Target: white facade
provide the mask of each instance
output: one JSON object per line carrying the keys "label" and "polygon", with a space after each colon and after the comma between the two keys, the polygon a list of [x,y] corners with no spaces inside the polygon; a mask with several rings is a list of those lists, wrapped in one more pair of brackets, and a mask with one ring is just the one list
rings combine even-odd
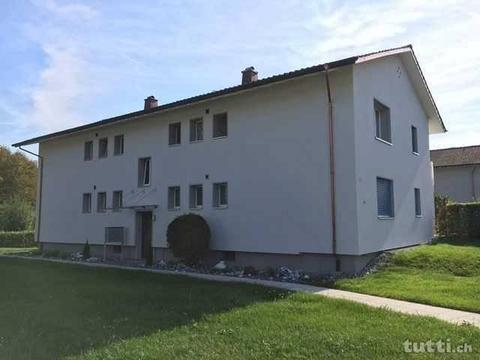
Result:
{"label": "white facade", "polygon": [[[75,244],[104,244],[106,226],[127,227],[127,245],[138,246],[134,207],[100,213],[96,211],[97,192],[107,192],[107,206],[112,207],[112,191],[122,190],[124,207],[155,206],[152,243],[153,248],[167,248],[166,227],[179,214],[195,212],[203,216],[212,228],[212,250],[270,254],[332,254],[332,220],[330,197],[329,143],[325,72],[312,74],[161,112],[40,142],[40,155],[44,158],[41,215],[39,238],[42,243]],[[408,56],[396,54],[352,65],[340,67],[329,72],[333,101],[335,163],[337,255],[360,255],[422,243],[431,239],[434,218],[433,187],[428,135],[433,125],[418,87]],[[387,220],[377,217],[377,176],[394,180],[394,217]],[[374,98],[390,108],[392,144],[387,144],[375,138]],[[228,207],[219,209],[212,206],[212,186],[219,182],[228,182]],[[212,139],[212,116],[222,112],[228,112],[228,137]],[[138,159],[151,156],[151,186],[138,187]],[[189,210],[189,185],[203,184],[203,209]],[[190,120],[199,117],[204,119],[204,141],[189,142]],[[181,205],[179,210],[168,210],[168,186],[181,186]],[[177,122],[182,124],[181,145],[168,146],[168,124]],[[113,156],[114,135],[124,135],[125,150],[123,155]],[[92,214],[82,214],[82,193],[92,193]],[[109,138],[108,157],[98,159],[98,139]],[[84,162],[84,142],[94,141],[94,159]],[[412,154],[411,125],[418,129],[419,154]],[[422,216],[415,215],[414,187],[421,190]]]}
{"label": "white facade", "polygon": [[477,201],[480,197],[480,165],[460,165],[456,166],[434,167],[435,181],[435,193],[443,196],[447,196],[455,202],[468,202]]}

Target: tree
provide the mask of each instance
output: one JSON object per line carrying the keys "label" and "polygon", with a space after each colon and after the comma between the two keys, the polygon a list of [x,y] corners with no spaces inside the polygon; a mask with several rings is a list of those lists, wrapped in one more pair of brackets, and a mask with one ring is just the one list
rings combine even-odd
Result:
{"label": "tree", "polygon": [[14,199],[24,201],[34,206],[36,198],[37,172],[37,162],[31,160],[24,155],[18,152],[13,153],[4,146],[0,146],[0,204],[13,201]]}

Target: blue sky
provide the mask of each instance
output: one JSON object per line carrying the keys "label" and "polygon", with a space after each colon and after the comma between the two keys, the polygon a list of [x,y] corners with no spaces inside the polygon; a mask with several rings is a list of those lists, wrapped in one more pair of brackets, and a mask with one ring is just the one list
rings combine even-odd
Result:
{"label": "blue sky", "polygon": [[7,145],[23,139],[124,113],[141,109],[145,97],[153,94],[163,103],[238,84],[241,70],[247,66],[256,66],[260,78],[336,59],[412,43],[449,133],[431,137],[431,148],[480,144],[480,2],[474,0],[444,1],[305,1],[289,0],[277,1],[223,0],[188,1],[28,0],[3,0],[0,17],[0,144]]}

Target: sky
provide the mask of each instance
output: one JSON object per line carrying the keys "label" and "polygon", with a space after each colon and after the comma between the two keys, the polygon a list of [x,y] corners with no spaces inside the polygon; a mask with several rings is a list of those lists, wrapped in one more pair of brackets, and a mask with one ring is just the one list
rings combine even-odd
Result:
{"label": "sky", "polygon": [[161,104],[238,84],[241,78],[240,71],[248,66],[255,66],[261,78],[346,57],[408,44],[412,45],[449,133],[430,136],[431,149],[480,144],[480,0],[457,0],[428,1],[410,0],[387,1],[229,0],[156,1],[152,0],[2,0],[0,18],[0,144],[8,145],[24,139],[142,109],[144,97],[155,95]]}

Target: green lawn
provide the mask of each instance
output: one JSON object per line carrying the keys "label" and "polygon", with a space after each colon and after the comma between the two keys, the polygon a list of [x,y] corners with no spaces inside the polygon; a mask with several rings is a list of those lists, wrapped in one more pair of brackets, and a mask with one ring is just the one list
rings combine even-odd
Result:
{"label": "green lawn", "polygon": [[433,245],[426,245],[396,253],[388,264],[377,272],[361,278],[341,280],[336,283],[334,287],[341,289],[423,303],[475,312],[480,312],[480,243],[476,242],[465,243],[440,243]]}
{"label": "green lawn", "polygon": [[34,253],[39,251],[38,248],[34,247],[30,248],[4,248],[0,247],[0,255],[22,255]]}
{"label": "green lawn", "polygon": [[[480,329],[469,326],[455,326],[433,319],[402,315],[349,302],[324,298],[312,295],[290,293],[257,286],[201,281],[179,276],[168,276],[150,273],[85,267],[72,265],[0,258],[0,359],[56,359],[68,357],[79,359],[325,359],[397,359],[413,357],[403,351],[403,341],[449,340],[454,345],[467,343],[473,346],[474,353],[466,357],[478,359],[480,350]],[[424,354],[414,358],[434,358],[437,354]]]}

